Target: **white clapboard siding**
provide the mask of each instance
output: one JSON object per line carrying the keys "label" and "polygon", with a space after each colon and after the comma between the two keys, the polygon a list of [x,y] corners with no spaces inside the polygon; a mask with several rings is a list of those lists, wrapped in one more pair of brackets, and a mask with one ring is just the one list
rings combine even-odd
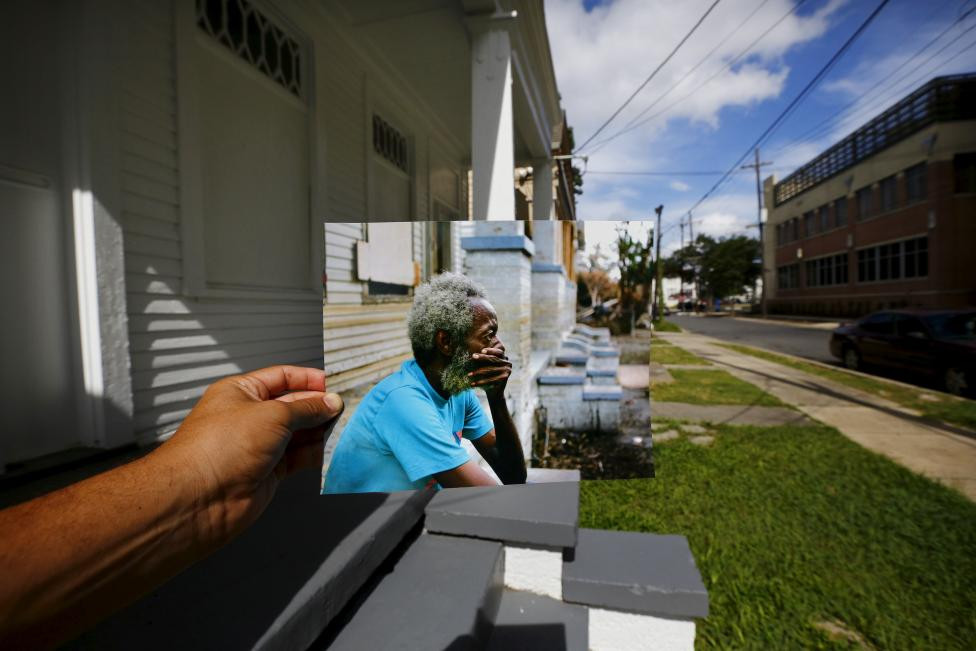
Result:
{"label": "white clapboard siding", "polygon": [[292,363],[322,367],[322,318],[317,302],[252,300],[193,299],[182,296],[183,277],[176,93],[173,4],[165,1],[139,0],[124,4],[126,30],[125,55],[119,60],[125,85],[120,102],[121,219],[125,245],[126,288],[136,440],[147,442],[171,433],[210,383],[223,376],[276,363]]}
{"label": "white clapboard siding", "polygon": [[322,72],[323,87],[317,95],[328,100],[324,111],[325,125],[328,142],[325,152],[325,164],[327,180],[327,222],[360,223],[366,216],[365,142],[366,134],[366,109],[364,101],[365,70],[341,39],[325,38],[315,44],[317,66]]}
{"label": "white clapboard siding", "polygon": [[357,305],[335,304],[327,301],[323,307],[323,341],[322,348],[329,385],[336,390],[353,388],[376,381],[393,371],[405,360],[412,356],[406,330],[406,318],[411,304],[406,302]]}

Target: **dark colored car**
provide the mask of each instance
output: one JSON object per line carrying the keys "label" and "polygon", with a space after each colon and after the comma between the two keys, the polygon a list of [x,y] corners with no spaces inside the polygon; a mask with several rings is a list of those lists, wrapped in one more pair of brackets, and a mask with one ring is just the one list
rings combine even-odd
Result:
{"label": "dark colored car", "polygon": [[884,366],[895,370],[924,375],[936,381],[948,392],[957,395],[973,394],[976,389],[976,309],[950,311],[894,310],[873,313],[852,324],[843,324],[834,330],[830,342],[831,353],[842,361],[846,367],[856,370],[866,365]]}

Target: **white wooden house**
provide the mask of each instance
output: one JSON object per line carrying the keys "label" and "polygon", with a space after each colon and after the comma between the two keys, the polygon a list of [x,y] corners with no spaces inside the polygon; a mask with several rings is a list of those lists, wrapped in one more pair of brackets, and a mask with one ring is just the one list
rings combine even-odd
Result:
{"label": "white wooden house", "polygon": [[[515,216],[514,167],[531,166],[535,176],[534,218],[552,216],[552,178],[568,168],[551,161],[565,131],[540,0],[5,0],[0,7],[0,214],[3,220],[3,414],[0,468],[75,449],[107,448],[154,441],[172,432],[209,383],[222,376],[274,363],[322,364],[322,260],[337,268],[352,263],[323,243],[322,222],[443,219],[510,220]],[[355,300],[356,289],[331,270],[326,289],[335,300]]]}

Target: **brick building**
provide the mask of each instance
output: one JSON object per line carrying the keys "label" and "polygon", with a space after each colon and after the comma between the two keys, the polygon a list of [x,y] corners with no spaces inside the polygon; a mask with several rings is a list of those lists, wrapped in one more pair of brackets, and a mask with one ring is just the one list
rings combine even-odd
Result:
{"label": "brick building", "polygon": [[976,268],[971,257],[976,249],[976,74],[934,78],[779,182],[774,175],[764,181],[766,206],[770,206],[764,252],[768,307],[771,313],[856,317],[878,309],[905,307],[957,307],[976,304]]}

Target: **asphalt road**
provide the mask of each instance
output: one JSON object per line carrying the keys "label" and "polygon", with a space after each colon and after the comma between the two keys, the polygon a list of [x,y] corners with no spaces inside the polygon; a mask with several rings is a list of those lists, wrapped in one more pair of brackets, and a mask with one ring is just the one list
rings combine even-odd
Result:
{"label": "asphalt road", "polygon": [[672,315],[667,318],[687,331],[712,337],[728,342],[754,346],[828,363],[839,362],[830,354],[829,347],[830,329],[819,328],[779,323],[769,323],[758,319],[739,317],[713,317]]}

